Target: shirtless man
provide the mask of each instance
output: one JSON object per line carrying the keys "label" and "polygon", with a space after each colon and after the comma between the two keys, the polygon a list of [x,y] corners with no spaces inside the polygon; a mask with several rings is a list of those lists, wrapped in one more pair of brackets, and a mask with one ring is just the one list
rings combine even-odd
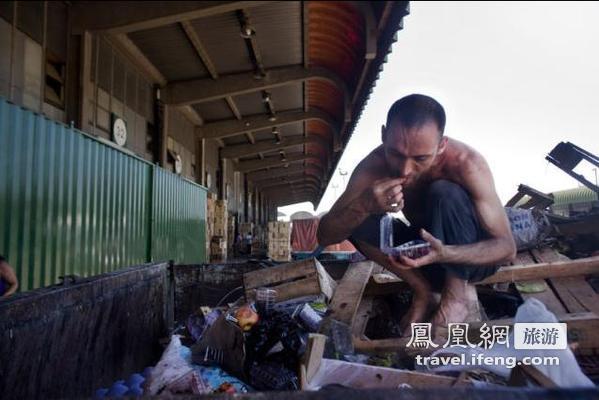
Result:
{"label": "shirtless man", "polygon": [[[318,233],[319,244],[325,246],[349,238],[364,255],[397,275],[413,288],[412,306],[401,321],[402,332],[408,335],[411,323],[427,320],[433,291],[441,291],[441,301],[432,318],[433,327],[445,326],[449,323],[464,322],[478,302],[475,287],[471,284],[497,272],[497,265],[515,258],[516,248],[507,217],[494,188],[493,177],[485,160],[477,151],[463,143],[444,136],[445,112],[439,102],[427,96],[415,94],[399,99],[389,110],[386,125],[382,127],[382,144],[361,161],[353,173],[345,191],[320,222]],[[431,244],[430,253],[417,259],[402,257],[397,261],[379,250],[379,222],[382,214],[402,210],[409,223],[409,227],[398,220],[394,222],[394,245],[421,238]]]}

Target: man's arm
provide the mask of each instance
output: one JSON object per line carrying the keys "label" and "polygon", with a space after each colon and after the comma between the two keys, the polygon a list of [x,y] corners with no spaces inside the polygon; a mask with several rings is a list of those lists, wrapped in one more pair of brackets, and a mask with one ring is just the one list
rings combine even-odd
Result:
{"label": "man's arm", "polygon": [[12,267],[6,262],[1,261],[0,264],[0,278],[9,284],[9,287],[2,297],[6,297],[16,292],[18,288],[18,281]]}
{"label": "man's arm", "polygon": [[481,226],[489,235],[488,239],[473,244],[461,245],[445,245],[427,232],[422,231],[422,237],[431,244],[432,250],[430,254],[415,260],[404,257],[401,258],[402,263],[410,267],[417,267],[440,262],[445,263],[480,266],[495,265],[511,261],[516,257],[516,247],[505,211],[495,190],[492,174],[487,164],[481,156],[475,155],[476,160],[465,163],[465,168],[463,176],[463,185],[472,198]]}
{"label": "man's arm", "polygon": [[350,236],[354,229],[362,223],[369,216],[360,204],[359,199],[361,192],[365,189],[360,166],[358,166],[352,175],[344,192],[334,204],[331,208],[329,212],[322,217],[318,227],[317,236],[318,243],[322,246],[327,246],[331,244],[338,243]]}
{"label": "man's arm", "polygon": [[318,242],[321,246],[325,246],[343,241],[371,214],[399,211],[403,205],[402,180],[387,178],[374,181],[373,175],[368,172],[371,154],[357,166],[349,181],[347,188],[328,213],[323,216],[319,224],[317,235]]}

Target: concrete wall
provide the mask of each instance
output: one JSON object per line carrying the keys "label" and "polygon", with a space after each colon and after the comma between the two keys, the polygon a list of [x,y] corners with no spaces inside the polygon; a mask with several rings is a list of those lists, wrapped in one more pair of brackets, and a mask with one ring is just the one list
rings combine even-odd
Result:
{"label": "concrete wall", "polygon": [[[64,84],[66,69],[66,51],[67,35],[63,25],[66,18],[67,9],[62,2],[48,2],[48,8],[44,7],[43,2],[20,2],[17,8],[17,15],[16,24],[13,24],[14,2],[3,2],[0,9],[0,95],[15,103],[37,112],[42,112],[52,119],[62,122],[66,122],[65,111],[64,85],[62,85],[62,98],[53,91],[54,85],[48,86],[46,82],[46,75],[62,79]],[[46,22],[46,30],[44,31],[44,15],[47,15]]]}
{"label": "concrete wall", "polygon": [[[198,149],[198,145],[195,133],[195,127],[179,110],[173,108],[168,111],[168,131],[167,148],[172,156],[179,154],[182,160],[182,170],[181,175],[193,181],[199,181],[199,163],[201,160],[196,155]],[[174,158],[167,156],[167,169],[175,173],[174,164]]]}
{"label": "concrete wall", "polygon": [[[204,156],[205,160],[204,165],[205,174],[204,179],[204,184],[210,191],[214,193],[218,193],[217,171],[219,168],[219,158],[218,154],[219,150],[218,143],[214,140],[204,140]],[[210,182],[208,182],[208,175],[209,179]]]}
{"label": "concrete wall", "polygon": [[83,101],[89,102],[92,111],[88,114],[88,119],[82,129],[93,135],[101,137],[107,140],[111,140],[111,126],[113,118],[118,117],[123,119],[127,126],[128,135],[125,148],[139,156],[153,162],[155,157],[148,145],[155,133],[154,128],[153,91],[152,84],[121,54],[105,39],[96,35],[92,35],[91,46],[91,72],[88,80],[89,88],[86,92],[88,98]]}

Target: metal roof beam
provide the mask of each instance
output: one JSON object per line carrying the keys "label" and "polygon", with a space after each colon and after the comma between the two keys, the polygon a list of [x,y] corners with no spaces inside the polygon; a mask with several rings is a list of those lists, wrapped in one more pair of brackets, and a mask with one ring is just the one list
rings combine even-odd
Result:
{"label": "metal roof beam", "polygon": [[264,76],[257,76],[255,72],[233,74],[222,76],[218,79],[205,78],[171,83],[165,88],[164,95],[165,104],[182,105],[206,102],[220,99],[230,96],[235,96],[286,85],[316,79],[324,80],[333,84],[343,93],[345,108],[344,121],[351,121],[351,98],[349,90],[346,84],[338,75],[323,67],[314,67],[307,69],[300,65],[269,69]]}
{"label": "metal roof beam", "polygon": [[280,166],[294,162],[303,161],[313,156],[309,156],[302,154],[298,155],[292,155],[288,156],[284,159],[278,156],[270,157],[260,160],[245,161],[239,162],[237,170],[241,172],[249,172],[271,167]]}
{"label": "metal roof beam", "polygon": [[253,184],[259,187],[263,187],[272,186],[272,184],[279,184],[305,177],[309,177],[321,181],[321,175],[317,173],[315,175],[314,171],[309,172],[307,171],[301,171],[296,173],[285,175],[277,176],[279,177],[257,180],[252,180]]}
{"label": "metal roof beam", "polygon": [[292,166],[276,168],[270,169],[266,171],[259,171],[248,173],[246,176],[248,180],[253,181],[257,181],[281,177],[298,173],[303,173],[306,169],[304,165],[292,165]]}
{"label": "metal roof beam", "polygon": [[285,185],[273,186],[261,191],[263,193],[268,196],[272,197],[279,193],[282,195],[292,194],[296,193],[303,192],[317,193],[318,189],[315,185],[309,182],[299,184],[291,185],[292,184]]}
{"label": "metal roof beam", "polygon": [[277,186],[293,184],[296,185],[303,183],[313,183],[319,187],[321,186],[321,181],[316,177],[312,175],[300,175],[290,179],[284,180],[278,180],[262,181],[265,183],[261,184],[255,183],[256,187],[260,190],[265,190],[268,188]]}
{"label": "metal roof beam", "polygon": [[111,6],[104,1],[82,1],[80,2],[73,2],[71,7],[73,26],[72,30],[73,34],[81,34],[84,30],[97,31],[107,31],[113,33],[126,33],[154,28],[162,26],[230,12],[245,8],[253,7],[273,3],[269,1],[141,1],[120,1]]}
{"label": "metal roof beam", "polygon": [[323,111],[314,108],[307,112],[301,111],[289,111],[277,114],[275,119],[263,114],[247,117],[241,120],[229,120],[205,124],[204,126],[196,128],[196,132],[202,139],[212,139],[229,137],[255,131],[268,129],[310,120],[320,120],[329,126],[335,135],[339,135],[338,123],[330,115]]}
{"label": "metal roof beam", "polygon": [[302,136],[283,137],[278,144],[276,141],[270,140],[261,141],[254,144],[246,144],[225,146],[221,151],[221,156],[224,158],[236,158],[258,154],[264,152],[283,149],[295,146],[311,143],[319,143],[324,146],[328,146],[326,140],[317,135],[310,135],[306,138]]}

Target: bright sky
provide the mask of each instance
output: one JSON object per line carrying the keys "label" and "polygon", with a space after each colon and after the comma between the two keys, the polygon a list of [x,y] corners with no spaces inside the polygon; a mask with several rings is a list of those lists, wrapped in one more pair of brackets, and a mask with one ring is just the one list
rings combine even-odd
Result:
{"label": "bright sky", "polygon": [[[381,143],[380,130],[389,107],[396,100],[413,92],[433,96],[444,106],[447,116],[446,135],[471,145],[487,159],[493,173],[498,194],[504,204],[516,193],[519,184],[523,183],[546,193],[580,186],[578,182],[545,160],[545,156],[559,141],[569,141],[599,156],[599,2],[479,2],[411,2],[411,13],[404,18],[404,26],[358,124],[318,209],[314,210],[310,202],[279,208],[287,215],[300,210],[320,213],[329,209],[344,189],[344,180],[339,171],[347,171],[346,181],[359,161]],[[595,172],[589,163],[577,170],[594,183]]]}

